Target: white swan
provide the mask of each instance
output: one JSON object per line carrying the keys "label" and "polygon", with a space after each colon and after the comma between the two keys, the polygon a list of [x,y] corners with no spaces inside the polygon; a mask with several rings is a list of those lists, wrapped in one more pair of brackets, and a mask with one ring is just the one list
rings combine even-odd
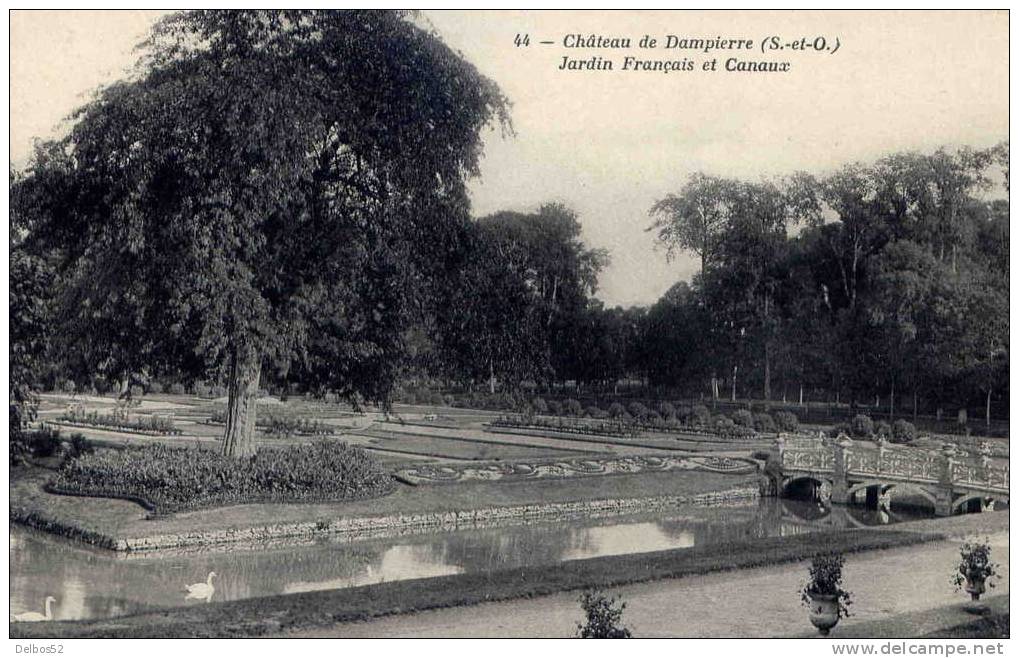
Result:
{"label": "white swan", "polygon": [[36,622],[52,620],[51,604],[57,601],[53,596],[47,596],[44,603],[44,613],[34,612],[35,611],[18,614],[13,616],[13,620],[17,622]]}
{"label": "white swan", "polygon": [[205,599],[206,602],[210,602],[215,590],[212,584],[212,579],[218,575],[214,572],[209,572],[206,583],[198,583],[186,586],[185,589],[187,593],[184,600],[193,599]]}

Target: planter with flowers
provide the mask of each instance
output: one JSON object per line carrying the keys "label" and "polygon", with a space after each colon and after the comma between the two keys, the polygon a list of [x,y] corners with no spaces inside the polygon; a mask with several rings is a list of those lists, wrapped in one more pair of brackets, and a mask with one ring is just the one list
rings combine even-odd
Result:
{"label": "planter with flowers", "polygon": [[987,588],[994,588],[993,580],[1001,577],[998,573],[998,565],[990,561],[991,548],[987,540],[974,540],[966,541],[960,548],[960,560],[953,578],[957,591],[964,590],[970,594],[973,604],[968,608],[975,612],[981,611],[982,607],[976,603]]}
{"label": "planter with flowers", "polygon": [[842,554],[819,554],[814,557],[809,572],[809,581],[801,590],[801,600],[808,609],[810,621],[819,631],[821,635],[827,635],[840,619],[849,616],[848,608],[851,604],[851,593],[842,587],[842,570],[845,562]]}

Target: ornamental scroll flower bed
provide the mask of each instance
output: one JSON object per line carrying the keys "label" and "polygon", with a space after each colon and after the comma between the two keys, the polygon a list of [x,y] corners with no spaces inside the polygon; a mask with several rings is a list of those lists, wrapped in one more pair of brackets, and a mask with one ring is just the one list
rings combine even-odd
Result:
{"label": "ornamental scroll flower bed", "polygon": [[525,480],[566,478],[679,470],[697,470],[736,474],[748,474],[756,472],[757,466],[754,461],[727,457],[706,456],[679,457],[673,456],[631,456],[548,461],[548,462],[476,464],[422,465],[400,469],[396,473],[397,478],[413,484],[434,484],[476,481],[501,481],[508,482]]}

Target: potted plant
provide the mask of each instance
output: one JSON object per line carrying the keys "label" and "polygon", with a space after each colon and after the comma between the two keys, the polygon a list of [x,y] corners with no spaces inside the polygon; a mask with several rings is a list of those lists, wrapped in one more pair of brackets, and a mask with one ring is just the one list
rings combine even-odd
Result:
{"label": "potted plant", "polygon": [[849,616],[848,608],[851,604],[851,592],[842,588],[842,571],[845,558],[840,554],[831,553],[814,555],[809,571],[809,580],[801,592],[801,600],[808,609],[810,621],[822,635],[827,635],[840,619]]}
{"label": "potted plant", "polygon": [[986,538],[982,540],[975,540],[966,541],[960,548],[960,561],[953,579],[957,591],[963,589],[971,595],[971,601],[976,602],[988,587],[994,587],[993,578],[1001,578],[997,571],[998,565],[990,561],[991,548]]}

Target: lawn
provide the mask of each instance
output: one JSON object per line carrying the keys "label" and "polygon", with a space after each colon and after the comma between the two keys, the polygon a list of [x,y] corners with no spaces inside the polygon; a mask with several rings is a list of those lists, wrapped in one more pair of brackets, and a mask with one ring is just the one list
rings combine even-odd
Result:
{"label": "lawn", "polygon": [[474,482],[439,486],[410,486],[398,483],[391,494],[382,498],[331,503],[249,504],[187,512],[150,520],[142,506],[122,500],[55,495],[42,491],[42,486],[54,476],[52,471],[36,467],[23,467],[11,471],[10,490],[11,518],[70,535],[90,536],[98,544],[111,546],[116,539],[235,530],[273,526],[282,523],[315,523],[347,518],[468,510],[520,505],[607,499],[626,499],[668,496],[688,496],[743,487],[756,487],[756,476],[739,476],[693,471],[678,473],[670,472],[511,483]]}

